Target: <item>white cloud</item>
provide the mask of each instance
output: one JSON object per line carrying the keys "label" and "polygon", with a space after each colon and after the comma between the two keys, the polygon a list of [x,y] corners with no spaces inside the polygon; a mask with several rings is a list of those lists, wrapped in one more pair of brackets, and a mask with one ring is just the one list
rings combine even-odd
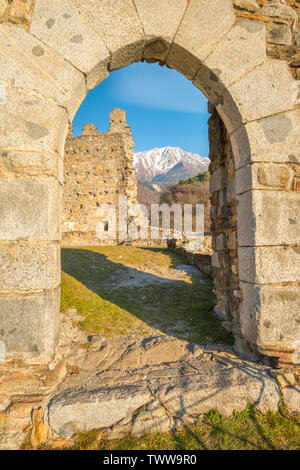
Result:
{"label": "white cloud", "polygon": [[205,113],[207,110],[207,101],[203,94],[189,81],[175,71],[165,67],[161,67],[156,64],[144,64],[138,63],[114,73],[110,75],[111,82],[110,92],[112,97],[127,105],[146,107],[154,109],[177,111],[193,113]]}

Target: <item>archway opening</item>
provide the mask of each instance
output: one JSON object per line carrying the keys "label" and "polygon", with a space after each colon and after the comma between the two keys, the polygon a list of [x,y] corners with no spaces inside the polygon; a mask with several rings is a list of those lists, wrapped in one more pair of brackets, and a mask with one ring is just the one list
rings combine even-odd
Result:
{"label": "archway opening", "polygon": [[[207,111],[208,104],[205,96],[176,71],[145,63],[136,64],[114,73],[89,94],[76,115],[66,141],[64,161],[64,175],[62,311],[75,309],[83,316],[80,326],[91,334],[115,335],[120,334],[150,335],[165,334],[203,345],[215,343],[232,345],[233,308],[237,322],[239,302],[233,293],[238,291],[238,276],[236,231],[237,220],[234,196],[228,201],[226,196],[227,186],[234,178],[234,165],[230,142],[222,122],[213,108]],[[214,172],[221,168],[224,173],[223,181],[211,195],[209,190],[210,170]],[[191,235],[186,232],[189,208],[191,212]],[[111,108],[116,108],[110,114],[110,125],[107,129],[107,119]],[[133,215],[138,219],[133,231]],[[127,226],[124,234],[124,210]],[[154,215],[155,210],[159,211],[157,221]],[[198,224],[203,233],[197,233]],[[138,212],[132,208],[139,204]]]}

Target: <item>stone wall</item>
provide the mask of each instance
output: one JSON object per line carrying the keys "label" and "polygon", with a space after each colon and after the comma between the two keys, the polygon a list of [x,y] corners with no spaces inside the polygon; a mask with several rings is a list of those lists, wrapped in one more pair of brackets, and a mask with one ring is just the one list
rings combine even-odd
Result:
{"label": "stone wall", "polygon": [[[242,332],[245,311],[265,315],[264,308],[269,313],[261,326],[257,317],[257,329],[267,335],[270,329],[270,335],[282,340],[291,336],[297,329],[298,315],[293,306],[299,294],[299,244],[291,240],[282,247],[270,242],[281,225],[283,230],[284,225],[274,205],[273,191],[281,192],[281,202],[283,207],[288,205],[291,198],[295,204],[294,209],[290,209],[290,224],[296,219],[299,206],[299,165],[292,161],[287,164],[269,164],[264,162],[254,163],[236,171],[230,138],[221,119],[213,106],[210,106],[211,116],[209,120],[210,164],[211,179],[210,183],[211,199],[211,211],[213,242],[212,268],[216,300],[215,313],[223,322],[223,326],[235,335],[235,348],[251,357],[252,353],[278,357],[281,365],[292,362],[291,357],[283,347],[281,351],[266,350],[245,337]],[[245,227],[249,227],[247,211],[243,202],[243,198],[251,186],[262,199],[259,211],[259,217],[265,216],[269,220],[262,236],[267,242],[265,246],[249,247],[242,238]],[[238,227],[238,209],[243,222]],[[254,305],[249,306],[249,291]],[[251,255],[255,257],[255,263],[250,263]],[[262,299],[268,303],[262,309]]]}
{"label": "stone wall", "polygon": [[114,204],[118,210],[120,196],[126,196],[129,204],[137,203],[137,184],[134,172],[133,161],[133,154],[134,142],[131,135],[130,127],[126,124],[125,111],[116,109],[110,113],[110,127],[108,133],[99,133],[95,126],[91,124],[85,124],[81,137],[73,138],[71,129],[66,140],[64,159],[64,198],[63,221],[63,244],[68,245],[96,245],[106,243],[116,243],[117,239],[109,240],[100,240],[96,235],[96,228],[101,218],[95,214],[100,204]]}
{"label": "stone wall", "polygon": [[0,340],[4,342],[10,355],[48,360],[55,352],[59,328],[60,265],[62,165],[65,140],[68,128],[79,106],[89,91],[107,77],[110,72],[138,61],[159,62],[180,72],[205,94],[220,115],[230,138],[234,158],[237,201],[237,224],[240,294],[239,317],[243,339],[261,353],[291,362],[299,341],[299,265],[299,146],[300,121],[299,106],[299,0],[256,0],[151,0],[120,0],[116,1],[70,0],[0,0],[0,177],[0,232],[1,254],[0,285]]}
{"label": "stone wall", "polygon": [[211,199],[211,217],[213,238],[212,243],[213,252],[212,259],[212,267],[216,305],[214,309],[215,313],[223,322],[223,326],[235,335],[235,347],[240,351],[251,352],[242,339],[239,314],[240,306],[240,287],[238,253],[237,226],[237,205],[235,183],[235,167],[232,149],[229,136],[221,119],[214,108],[210,107],[211,115],[209,122],[210,166],[211,179],[210,183]]}

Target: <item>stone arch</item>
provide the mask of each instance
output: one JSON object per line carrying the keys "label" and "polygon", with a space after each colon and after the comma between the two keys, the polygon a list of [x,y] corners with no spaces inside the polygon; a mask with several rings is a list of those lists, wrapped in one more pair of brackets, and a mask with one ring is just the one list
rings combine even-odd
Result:
{"label": "stone arch", "polygon": [[[242,337],[254,350],[289,361],[294,342],[299,334],[299,285],[295,284],[297,265],[294,258],[299,256],[299,222],[294,214],[299,194],[293,191],[300,125],[299,107],[295,105],[292,73],[286,62],[267,56],[265,22],[258,17],[239,17],[230,0],[101,0],[27,0],[22,7],[7,6],[0,27],[1,100],[0,111],[1,146],[0,167],[1,180],[0,217],[0,238],[2,257],[0,273],[0,339],[4,340],[9,354],[49,359],[55,348],[59,326],[60,243],[61,231],[60,209],[64,142],[69,124],[87,92],[107,77],[109,72],[139,60],[157,61],[177,70],[194,83],[208,98],[224,122],[232,145],[236,173],[235,190],[238,203],[238,246],[241,295],[242,299],[239,316]],[[217,191],[223,186],[221,169],[212,175],[212,189]]]}

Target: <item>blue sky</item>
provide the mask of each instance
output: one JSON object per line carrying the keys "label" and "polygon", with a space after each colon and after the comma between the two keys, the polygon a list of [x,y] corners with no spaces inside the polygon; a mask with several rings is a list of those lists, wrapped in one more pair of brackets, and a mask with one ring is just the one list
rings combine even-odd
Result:
{"label": "blue sky", "polygon": [[83,123],[91,122],[102,132],[107,132],[109,125],[109,113],[112,108],[121,108],[126,110],[127,116],[127,123],[131,126],[135,145],[135,152],[171,145],[180,147],[184,150],[208,156],[209,150],[207,121],[209,117],[207,110],[207,101],[203,94],[178,72],[155,64],[137,63],[109,74],[109,77],[89,93],[76,114],[73,124],[73,136],[81,135]]}

